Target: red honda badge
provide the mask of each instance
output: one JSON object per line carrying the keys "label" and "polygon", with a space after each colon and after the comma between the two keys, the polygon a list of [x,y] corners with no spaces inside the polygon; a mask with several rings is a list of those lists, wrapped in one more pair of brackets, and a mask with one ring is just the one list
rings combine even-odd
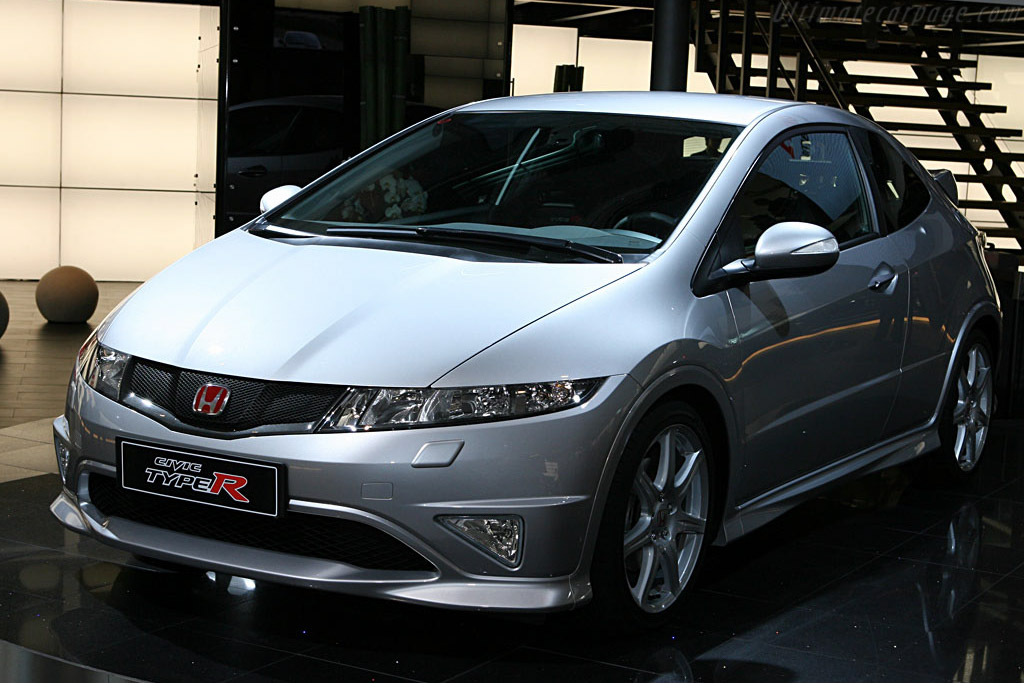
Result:
{"label": "red honda badge", "polygon": [[221,414],[225,408],[230,394],[230,390],[224,386],[208,383],[199,388],[195,396],[193,407],[194,412],[210,416],[217,416]]}

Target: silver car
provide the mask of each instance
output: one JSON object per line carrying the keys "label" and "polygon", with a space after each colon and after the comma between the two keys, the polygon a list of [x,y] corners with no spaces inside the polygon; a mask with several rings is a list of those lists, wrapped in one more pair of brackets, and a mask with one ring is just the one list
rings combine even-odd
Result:
{"label": "silver car", "polygon": [[192,253],[143,285],[103,323],[80,351],[64,415],[55,421],[55,444],[64,485],[51,510],[65,526],[141,556],[264,580],[451,608],[553,611],[593,604],[596,615],[656,624],[681,603],[709,546],[732,542],[830,484],[927,454],[959,476],[976,468],[988,431],[1001,318],[980,235],[956,210],[952,196],[899,143],[871,122],[834,108],[762,99],[675,93],[578,93],[491,100],[454,109],[388,139],[307,186],[268,192],[262,217]]}

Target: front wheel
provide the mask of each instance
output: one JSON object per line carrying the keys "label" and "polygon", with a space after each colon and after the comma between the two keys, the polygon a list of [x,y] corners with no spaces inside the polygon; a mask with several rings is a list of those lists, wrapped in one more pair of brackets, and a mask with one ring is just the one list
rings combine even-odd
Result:
{"label": "front wheel", "polygon": [[967,339],[957,364],[940,426],[941,456],[945,467],[955,473],[969,474],[975,471],[988,436],[990,419],[994,408],[993,370],[992,355],[987,337],[975,331]]}
{"label": "front wheel", "polygon": [[612,484],[599,535],[592,572],[595,607],[603,621],[627,619],[628,625],[655,626],[665,621],[692,584],[712,534],[713,464],[710,439],[699,415],[686,403],[674,402],[658,406],[642,419],[630,438]]}

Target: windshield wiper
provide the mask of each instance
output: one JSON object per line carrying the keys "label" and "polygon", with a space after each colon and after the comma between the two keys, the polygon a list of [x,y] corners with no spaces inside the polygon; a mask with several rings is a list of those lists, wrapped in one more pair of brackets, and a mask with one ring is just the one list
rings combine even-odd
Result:
{"label": "windshield wiper", "polygon": [[606,249],[568,240],[493,231],[481,231],[425,226],[368,226],[366,227],[345,227],[327,228],[327,232],[337,237],[400,238],[442,239],[446,241],[459,241],[483,244],[503,244],[537,248],[580,256],[596,262],[613,263],[623,263],[623,258],[619,253]]}
{"label": "windshield wiper", "polygon": [[483,243],[495,243],[516,244],[576,255],[595,261],[609,263],[623,263],[622,256],[616,252],[603,248],[566,240],[502,232],[480,231],[445,228],[441,227],[419,226],[414,230],[423,237],[442,237],[446,239],[468,241]]}
{"label": "windshield wiper", "polygon": [[284,228],[265,223],[261,223],[246,229],[249,233],[254,235],[281,238],[314,238],[320,236],[316,234],[300,231],[289,228]]}

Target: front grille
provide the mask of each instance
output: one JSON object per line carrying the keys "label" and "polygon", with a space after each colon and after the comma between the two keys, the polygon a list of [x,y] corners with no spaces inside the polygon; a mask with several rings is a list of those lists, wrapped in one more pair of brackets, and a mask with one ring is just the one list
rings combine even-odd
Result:
{"label": "front grille", "polygon": [[[250,430],[261,426],[298,424],[306,425],[318,422],[329,410],[345,389],[338,386],[261,381],[183,370],[137,358],[129,369],[122,395],[130,393],[157,406],[172,415],[181,423],[205,429],[229,432]],[[219,416],[203,415],[192,410],[197,390],[208,382],[225,386],[231,391],[226,410]]]}
{"label": "front grille", "polygon": [[403,571],[437,571],[426,559],[397,539],[373,527],[354,521],[290,512],[274,518],[160,497],[124,489],[111,477],[90,473],[88,479],[90,502],[106,516],[120,518],[181,533],[239,545],[301,556],[340,562],[368,569]]}

